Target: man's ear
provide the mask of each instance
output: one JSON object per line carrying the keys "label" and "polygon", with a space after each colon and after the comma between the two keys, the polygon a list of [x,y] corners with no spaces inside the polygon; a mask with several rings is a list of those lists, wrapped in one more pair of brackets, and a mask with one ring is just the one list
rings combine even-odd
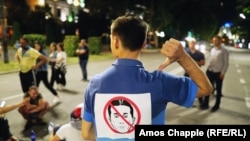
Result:
{"label": "man's ear", "polygon": [[142,49],[146,47],[147,43],[147,41],[145,40],[141,48],[142,48]]}
{"label": "man's ear", "polygon": [[119,46],[119,38],[117,36],[113,36],[113,40],[115,49],[117,49]]}

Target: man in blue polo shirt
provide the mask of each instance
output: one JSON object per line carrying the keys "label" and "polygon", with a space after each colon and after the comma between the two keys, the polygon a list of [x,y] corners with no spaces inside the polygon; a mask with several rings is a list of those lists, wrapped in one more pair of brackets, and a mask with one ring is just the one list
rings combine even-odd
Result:
{"label": "man in blue polo shirt", "polygon": [[[145,47],[146,43],[148,24],[137,16],[130,15],[126,15],[117,18],[111,25],[111,33],[110,37],[111,41],[111,50],[113,55],[116,59],[112,66],[103,72],[93,77],[86,89],[84,99],[84,107],[82,125],[82,135],[84,139],[100,141],[111,141],[115,140],[124,141],[133,141],[134,139],[135,125],[146,124],[156,125],[165,124],[166,106],[168,102],[172,102],[181,106],[191,107],[196,97],[208,95],[212,90],[212,86],[205,74],[184,50],[180,42],[174,39],[167,40],[163,46],[160,52],[168,58],[159,66],[158,70],[151,72],[145,70],[142,63],[139,59],[141,49]],[[176,76],[163,71],[162,70],[173,62],[177,62],[186,70],[190,77],[182,77]],[[109,111],[112,111],[116,121],[123,121],[122,123],[128,126],[120,126],[119,132],[110,121]],[[122,128],[127,128],[127,130],[124,129],[120,132]],[[119,103],[114,104],[115,100]],[[124,105],[125,100],[128,104]]]}

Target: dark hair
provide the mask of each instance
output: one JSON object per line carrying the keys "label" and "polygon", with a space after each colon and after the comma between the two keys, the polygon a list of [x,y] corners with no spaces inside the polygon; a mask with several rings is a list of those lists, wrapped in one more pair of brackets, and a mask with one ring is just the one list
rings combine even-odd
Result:
{"label": "dark hair", "polygon": [[25,41],[27,44],[29,42],[28,38],[27,38],[23,36],[19,39],[21,39]]}
{"label": "dark hair", "polygon": [[34,44],[34,45],[37,44],[41,47],[40,48],[39,52],[42,52],[43,51],[43,47],[41,43],[39,41],[35,41]]}
{"label": "dark hair", "polygon": [[126,16],[121,16],[114,20],[114,21],[111,26],[111,34],[116,35],[119,37],[124,47],[129,49],[129,50],[133,51],[141,49],[142,46],[146,40],[147,36],[148,24],[143,20],[137,16],[133,15],[124,15]]}
{"label": "dark hair", "polygon": [[64,51],[64,47],[63,43],[59,42],[61,43],[57,43],[58,46],[60,46],[61,50]]}
{"label": "dark hair", "polygon": [[[130,108],[130,113],[132,116],[133,118],[133,108],[130,103],[123,99],[117,99],[119,100],[114,100],[110,103],[114,106],[118,106],[122,105],[127,106]],[[108,109],[108,113],[110,117],[111,111],[111,107],[109,104]]]}

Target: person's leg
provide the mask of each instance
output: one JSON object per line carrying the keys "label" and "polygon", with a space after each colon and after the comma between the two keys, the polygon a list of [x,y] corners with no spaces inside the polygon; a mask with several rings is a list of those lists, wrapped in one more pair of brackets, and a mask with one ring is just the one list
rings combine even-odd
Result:
{"label": "person's leg", "polygon": [[55,78],[57,85],[57,89],[62,90],[61,84],[62,86],[61,74],[59,69],[55,69]]}
{"label": "person's leg", "polygon": [[202,106],[203,105],[204,97],[200,97],[198,98],[199,106]]}
{"label": "person's leg", "polygon": [[50,84],[53,88],[54,87],[54,83],[56,80],[56,72],[54,68],[52,68],[51,71]]}
{"label": "person's leg", "polygon": [[41,71],[38,71],[36,74],[36,86],[39,87],[40,83],[43,78],[43,73],[42,75]]}
{"label": "person's leg", "polygon": [[23,93],[27,93],[29,89],[29,88],[31,85],[33,81],[33,78],[31,77],[33,77],[30,72],[24,73],[20,72],[19,74],[21,83],[21,85]]}
{"label": "person's leg", "polygon": [[64,73],[61,71],[60,70],[61,82],[62,86],[65,87],[66,85],[66,80],[65,73]]}
{"label": "person's leg", "polygon": [[40,111],[38,115],[38,119],[42,119],[46,112],[48,111],[49,107],[49,103],[46,101],[44,101],[44,108]]}
{"label": "person's leg", "polygon": [[79,64],[81,70],[82,76],[82,80],[84,80],[84,74],[83,65],[83,61],[81,60],[80,59]]}
{"label": "person's leg", "polygon": [[23,107],[18,108],[18,112],[22,115],[25,120],[29,120],[29,114],[28,114],[26,109],[23,105]]}
{"label": "person's leg", "polygon": [[43,82],[46,88],[55,96],[57,96],[58,95],[55,89],[49,84],[48,79],[48,72],[46,71],[42,71],[41,74],[42,78],[41,79]]}
{"label": "person's leg", "polygon": [[88,60],[82,60],[81,62],[81,66],[83,78],[83,80],[86,80],[84,81],[88,80],[87,73],[87,66]]}
{"label": "person's leg", "polygon": [[[203,109],[208,109],[209,107],[209,103],[210,95],[206,96],[205,96],[202,104],[200,108]],[[208,70],[207,69],[206,74],[212,84],[214,83],[214,73]]]}
{"label": "person's leg", "polygon": [[22,89],[24,93],[28,92],[30,86],[35,85],[35,82],[36,78],[35,78],[36,76],[34,75],[32,70],[30,71],[29,71],[26,73],[24,73],[20,72],[19,74],[21,83]]}
{"label": "person's leg", "polygon": [[222,93],[222,85],[223,79],[220,79],[220,73],[218,73],[217,72],[215,81],[216,85],[216,90],[217,94],[216,95],[216,99],[215,104],[211,110],[213,112],[219,109],[221,101]]}

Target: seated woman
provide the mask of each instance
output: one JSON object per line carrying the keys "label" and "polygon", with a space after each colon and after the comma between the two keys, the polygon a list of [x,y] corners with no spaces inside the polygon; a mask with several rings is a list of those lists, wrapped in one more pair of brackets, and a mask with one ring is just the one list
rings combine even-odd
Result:
{"label": "seated woman", "polygon": [[46,124],[42,119],[45,114],[48,110],[49,109],[49,105],[47,101],[44,100],[42,96],[39,92],[38,88],[35,86],[31,86],[29,89],[28,93],[26,94],[25,95],[23,100],[24,106],[23,106],[18,109],[19,113],[23,116],[23,118],[27,120],[27,122],[25,126],[25,129],[27,129],[34,125],[35,124],[43,125]]}

